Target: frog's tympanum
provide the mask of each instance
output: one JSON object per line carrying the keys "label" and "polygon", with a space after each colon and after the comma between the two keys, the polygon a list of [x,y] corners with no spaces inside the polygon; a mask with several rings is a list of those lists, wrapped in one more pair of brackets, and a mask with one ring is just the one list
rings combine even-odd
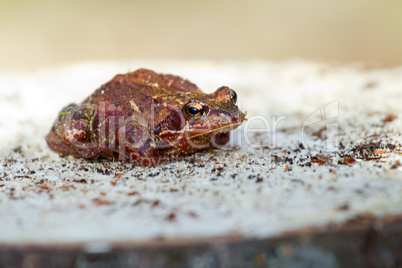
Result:
{"label": "frog's tympanum", "polygon": [[117,75],[109,82],[99,88],[80,105],[70,104],[60,112],[46,140],[51,149],[63,156],[70,155],[90,159],[104,158],[112,160],[124,160],[133,161],[143,166],[155,166],[165,161],[181,155],[224,145],[229,141],[229,131],[235,129],[245,120],[245,116],[236,105],[237,97],[236,92],[225,86],[218,88],[214,93],[205,94],[194,84],[177,76],[158,74],[152,71],[144,69],[122,75]]}

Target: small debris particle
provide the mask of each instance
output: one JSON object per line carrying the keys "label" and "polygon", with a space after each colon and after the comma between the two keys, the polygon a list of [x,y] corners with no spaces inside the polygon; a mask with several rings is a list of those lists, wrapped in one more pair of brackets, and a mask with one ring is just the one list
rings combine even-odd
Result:
{"label": "small debris particle", "polygon": [[401,162],[398,160],[394,161],[396,162],[391,166],[391,169],[396,169],[402,166]]}
{"label": "small debris particle", "polygon": [[344,159],[342,163],[342,164],[349,165],[354,164],[356,161],[356,159],[352,157],[348,157]]}
{"label": "small debris particle", "polygon": [[318,138],[323,140],[326,139],[326,135],[325,134],[327,133],[323,132],[327,129],[323,127],[318,130],[312,133],[312,135]]}
{"label": "small debris particle", "polygon": [[377,87],[378,83],[375,81],[370,81],[368,82],[363,86],[367,89],[371,89]]}
{"label": "small debris particle", "polygon": [[285,165],[284,171],[285,170],[287,172],[291,171],[292,169],[293,168],[288,165]]}
{"label": "small debris particle", "polygon": [[160,205],[160,201],[159,200],[155,200],[152,204],[151,206],[152,208],[156,207]]}
{"label": "small debris particle", "polygon": [[317,163],[319,165],[331,164],[332,163],[332,159],[331,156],[323,154],[318,154],[316,155],[311,157],[311,163]]}
{"label": "small debris particle", "polygon": [[251,180],[252,179],[256,178],[256,176],[254,175],[249,175],[247,178]]}
{"label": "small debris particle", "polygon": [[127,193],[128,197],[129,196],[139,195],[139,192],[135,191]]}
{"label": "small debris particle", "polygon": [[154,173],[148,174],[149,177],[155,177],[161,174],[160,173],[159,171]]}
{"label": "small debris particle", "polygon": [[387,115],[386,116],[382,121],[384,123],[386,123],[394,121],[397,117],[397,115],[391,113]]}
{"label": "small debris particle", "polygon": [[195,212],[191,211],[190,212],[189,210],[188,215],[193,218],[198,218],[198,216]]}
{"label": "small debris particle", "polygon": [[305,182],[303,180],[299,179],[291,179],[292,182],[299,183],[302,185],[305,185]]}
{"label": "small debris particle", "polygon": [[110,183],[112,186],[116,186],[117,182],[115,181],[110,181]]}
{"label": "small debris particle", "polygon": [[79,183],[87,184],[86,183],[88,182],[84,179],[80,179],[82,180],[74,180],[74,182]]}
{"label": "small debris particle", "polygon": [[383,150],[376,150],[372,152],[374,153],[372,154],[383,154],[387,152]]}
{"label": "small debris particle", "polygon": [[13,152],[20,154],[22,153],[22,149],[21,146],[17,146],[19,147],[15,147],[13,150]]}
{"label": "small debris particle", "polygon": [[106,204],[107,203],[103,200],[97,198],[92,201],[94,202],[96,206],[101,206]]}
{"label": "small debris particle", "polygon": [[120,179],[121,178],[123,174],[119,173],[115,175],[114,178],[119,178]]}
{"label": "small debris particle", "polygon": [[166,218],[166,220],[172,222],[172,221],[176,221],[176,214],[173,212],[169,214]]}
{"label": "small debris particle", "polygon": [[346,211],[350,209],[350,208],[349,204],[344,204],[340,206],[337,208],[339,211]]}

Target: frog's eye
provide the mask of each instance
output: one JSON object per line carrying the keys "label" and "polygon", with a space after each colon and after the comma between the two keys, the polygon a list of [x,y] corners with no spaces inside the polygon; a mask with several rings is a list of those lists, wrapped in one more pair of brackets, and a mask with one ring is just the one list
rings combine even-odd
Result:
{"label": "frog's eye", "polygon": [[202,118],[206,113],[206,111],[204,107],[201,103],[195,101],[191,101],[185,105],[184,108],[184,112],[187,118],[191,120],[198,120]]}
{"label": "frog's eye", "polygon": [[226,86],[221,86],[223,87],[218,88],[213,94],[216,100],[223,102],[231,102],[235,105],[237,101],[237,95],[235,91]]}
{"label": "frog's eye", "polygon": [[235,103],[236,105],[237,99],[237,95],[235,91],[231,89],[230,90],[231,99],[234,105]]}

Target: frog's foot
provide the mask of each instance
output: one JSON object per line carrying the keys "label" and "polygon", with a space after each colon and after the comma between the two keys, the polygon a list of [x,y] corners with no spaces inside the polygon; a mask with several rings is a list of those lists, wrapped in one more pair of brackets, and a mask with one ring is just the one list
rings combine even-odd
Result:
{"label": "frog's foot", "polygon": [[159,151],[151,133],[147,125],[142,124],[138,122],[131,121],[119,128],[119,156],[117,160],[122,160],[131,161],[136,163],[142,166],[150,167],[151,166],[153,167],[158,165],[161,163],[166,161],[163,156],[159,154]]}
{"label": "frog's foot", "polygon": [[225,146],[229,143],[230,137],[230,132],[220,132],[222,133],[217,133],[213,135],[212,135],[211,139],[211,143],[210,143],[212,148],[218,148],[218,149]]}

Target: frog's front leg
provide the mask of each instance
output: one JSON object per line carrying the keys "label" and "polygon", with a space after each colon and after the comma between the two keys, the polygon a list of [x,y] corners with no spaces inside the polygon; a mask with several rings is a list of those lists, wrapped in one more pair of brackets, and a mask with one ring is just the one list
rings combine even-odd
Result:
{"label": "frog's front leg", "polygon": [[230,133],[228,132],[225,132],[221,133],[217,133],[213,135],[212,134],[211,141],[211,147],[214,148],[219,148],[217,149],[224,147],[229,143],[230,139]]}
{"label": "frog's front leg", "polygon": [[119,160],[124,159],[128,161],[132,161],[142,166],[149,167],[154,167],[170,159],[168,157],[160,152],[157,141],[155,141],[155,138],[147,124],[142,123],[138,121],[130,120],[132,121],[127,122],[120,127],[118,131],[119,141]]}

